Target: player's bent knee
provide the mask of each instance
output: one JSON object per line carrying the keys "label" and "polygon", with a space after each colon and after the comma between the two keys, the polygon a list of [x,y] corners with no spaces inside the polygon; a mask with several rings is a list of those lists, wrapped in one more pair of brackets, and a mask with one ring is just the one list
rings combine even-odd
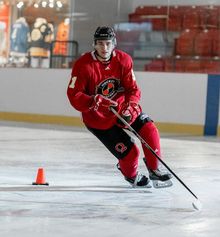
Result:
{"label": "player's bent knee", "polygon": [[146,135],[148,134],[149,137],[152,133],[153,134],[158,133],[158,130],[155,124],[153,123],[155,122],[150,122],[152,123],[145,123],[139,131],[139,134],[143,134],[143,132],[145,136]]}
{"label": "player's bent knee", "polygon": [[135,144],[133,144],[131,148],[129,153],[122,159],[126,160],[124,159],[129,160],[134,160],[138,159],[140,152],[138,146]]}
{"label": "player's bent knee", "polygon": [[141,113],[137,118],[133,124],[132,123],[132,128],[136,130],[134,131],[139,131],[144,125],[148,123],[152,123],[153,121],[147,114],[143,113]]}

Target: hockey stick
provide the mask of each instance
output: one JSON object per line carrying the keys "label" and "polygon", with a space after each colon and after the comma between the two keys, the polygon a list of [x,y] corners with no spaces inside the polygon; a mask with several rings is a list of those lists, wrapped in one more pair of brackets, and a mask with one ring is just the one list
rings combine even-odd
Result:
{"label": "hockey stick", "polygon": [[197,202],[192,203],[193,207],[198,210],[201,209],[201,203],[200,203],[198,198],[191,190],[169,167],[156,153],[148,144],[135,130],[135,129],[132,128],[120,115],[113,107],[110,107],[110,109],[123,124],[139,139],[143,145],[145,145],[151,152],[170,172],[192,195],[196,198]]}

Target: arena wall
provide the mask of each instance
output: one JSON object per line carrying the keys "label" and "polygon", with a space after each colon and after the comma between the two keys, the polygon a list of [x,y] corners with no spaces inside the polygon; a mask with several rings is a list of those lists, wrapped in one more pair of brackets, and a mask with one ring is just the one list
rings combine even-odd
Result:
{"label": "arena wall", "polygon": [[[220,80],[220,75],[168,73],[135,72],[138,84],[140,86],[142,93],[141,103],[145,112],[156,122],[161,132],[200,135],[220,135],[220,100],[219,96]],[[0,72],[0,120],[30,122],[34,123],[57,124],[71,126],[83,126],[79,112],[73,109],[70,105],[66,95],[66,89],[70,78],[71,70],[47,69],[34,69],[30,70],[21,68],[11,70],[10,68],[2,68]]]}

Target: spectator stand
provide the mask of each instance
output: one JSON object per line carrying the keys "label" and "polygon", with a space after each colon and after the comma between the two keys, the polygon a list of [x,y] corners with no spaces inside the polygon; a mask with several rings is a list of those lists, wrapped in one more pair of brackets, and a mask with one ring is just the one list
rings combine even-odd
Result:
{"label": "spectator stand", "polygon": [[[155,48],[150,44],[149,37],[146,38],[146,45],[150,47],[144,52],[143,50],[141,55],[147,64],[143,65],[146,71],[163,71],[184,72],[188,72],[216,74],[220,74],[220,6],[214,5],[204,5],[202,6],[176,6],[160,7],[144,6],[136,8],[135,12],[129,15],[131,21],[134,20],[147,19],[152,16],[156,17],[163,13],[167,12],[167,20],[163,31],[159,31],[158,25],[152,27],[152,32],[147,33],[152,36],[158,34],[163,35],[163,41],[154,38],[153,42],[161,45]],[[147,17],[140,17],[141,13],[149,16]],[[161,24],[161,30],[165,24]],[[164,46],[166,50],[162,50]],[[134,61],[136,55],[134,53]]]}

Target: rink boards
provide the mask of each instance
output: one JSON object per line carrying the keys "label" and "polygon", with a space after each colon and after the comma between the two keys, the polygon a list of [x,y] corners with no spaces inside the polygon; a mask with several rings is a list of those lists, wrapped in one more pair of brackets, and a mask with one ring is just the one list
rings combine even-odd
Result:
{"label": "rink boards", "polygon": [[[138,84],[140,86],[142,93],[141,103],[144,111],[156,122],[161,132],[190,134],[195,135],[216,135],[220,136],[220,111],[219,107],[220,75],[192,74],[135,72]],[[79,112],[75,111],[70,105],[66,95],[66,90],[70,77],[71,70],[61,69],[27,69],[19,68],[15,69],[3,68],[0,72],[0,119],[3,120],[57,124],[75,126],[83,126]]]}

